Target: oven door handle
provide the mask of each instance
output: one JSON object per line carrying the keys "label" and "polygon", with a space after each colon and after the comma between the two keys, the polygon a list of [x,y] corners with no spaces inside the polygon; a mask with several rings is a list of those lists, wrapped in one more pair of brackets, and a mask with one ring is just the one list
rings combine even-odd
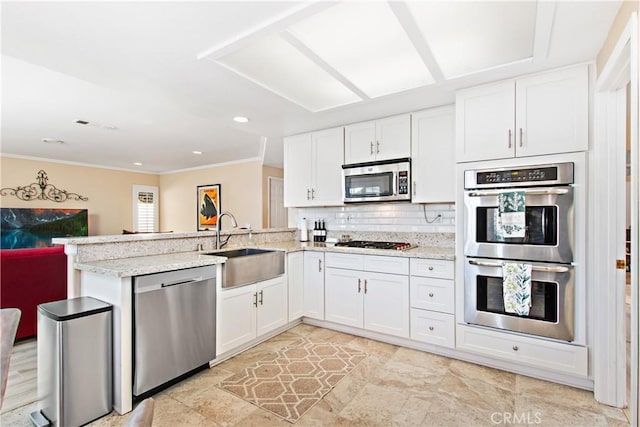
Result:
{"label": "oven door handle", "polygon": [[[515,187],[513,191],[522,191],[528,195],[561,195],[566,194],[570,191],[565,188],[534,189],[515,189]],[[473,191],[466,193],[471,197],[494,196],[509,190],[499,189],[501,190],[493,190]]]}
{"label": "oven door handle", "polygon": [[[552,267],[538,266],[532,265],[532,271],[544,272],[557,273],[564,273],[569,271],[569,267],[559,266]],[[502,268],[502,264],[500,263],[488,262],[482,261],[468,260],[469,264],[479,266],[487,267]]]}

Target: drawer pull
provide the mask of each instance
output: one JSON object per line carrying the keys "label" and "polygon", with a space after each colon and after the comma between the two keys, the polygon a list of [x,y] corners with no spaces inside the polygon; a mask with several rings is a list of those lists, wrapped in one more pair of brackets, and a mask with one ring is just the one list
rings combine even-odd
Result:
{"label": "drawer pull", "polygon": [[358,279],[358,293],[362,292],[361,291],[361,279]]}
{"label": "drawer pull", "polygon": [[434,294],[433,293],[429,293],[428,296],[432,298],[434,297]]}
{"label": "drawer pull", "polygon": [[434,327],[433,326],[429,326],[428,330],[429,328],[429,331],[433,331],[434,329]]}
{"label": "drawer pull", "polygon": [[513,352],[514,351],[518,351],[519,349],[519,347],[515,345],[512,347]]}
{"label": "drawer pull", "polygon": [[433,271],[434,269],[434,267],[433,266],[429,266],[428,269],[429,271]]}

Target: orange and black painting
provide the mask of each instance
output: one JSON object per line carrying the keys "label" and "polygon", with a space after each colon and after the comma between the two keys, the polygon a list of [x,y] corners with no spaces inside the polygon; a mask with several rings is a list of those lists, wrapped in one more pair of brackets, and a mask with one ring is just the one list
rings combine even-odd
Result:
{"label": "orange and black painting", "polygon": [[212,229],[216,227],[218,216],[221,211],[221,200],[220,195],[221,187],[219,183],[214,185],[203,185],[197,187],[198,213],[198,219],[197,230],[200,231]]}

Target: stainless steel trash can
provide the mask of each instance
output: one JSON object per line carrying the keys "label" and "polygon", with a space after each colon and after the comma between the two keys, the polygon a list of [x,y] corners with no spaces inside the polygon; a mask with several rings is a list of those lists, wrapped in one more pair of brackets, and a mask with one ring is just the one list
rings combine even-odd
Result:
{"label": "stainless steel trash can", "polygon": [[[111,412],[112,406],[112,306],[102,301],[88,297],[82,297],[38,305],[38,336],[37,340],[38,378],[38,396],[40,403],[40,412],[53,426],[78,426],[86,424]],[[36,418],[38,413],[33,413],[31,419]]]}

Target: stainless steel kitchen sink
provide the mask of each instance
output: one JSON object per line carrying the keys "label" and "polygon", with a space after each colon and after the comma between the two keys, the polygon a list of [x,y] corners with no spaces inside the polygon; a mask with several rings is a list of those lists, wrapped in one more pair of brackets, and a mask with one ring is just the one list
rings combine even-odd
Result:
{"label": "stainless steel kitchen sink", "polygon": [[205,255],[225,256],[228,260],[223,264],[222,271],[222,288],[228,288],[247,285],[269,279],[284,274],[285,264],[285,252],[279,251],[249,248],[241,249],[217,251],[205,253]]}

